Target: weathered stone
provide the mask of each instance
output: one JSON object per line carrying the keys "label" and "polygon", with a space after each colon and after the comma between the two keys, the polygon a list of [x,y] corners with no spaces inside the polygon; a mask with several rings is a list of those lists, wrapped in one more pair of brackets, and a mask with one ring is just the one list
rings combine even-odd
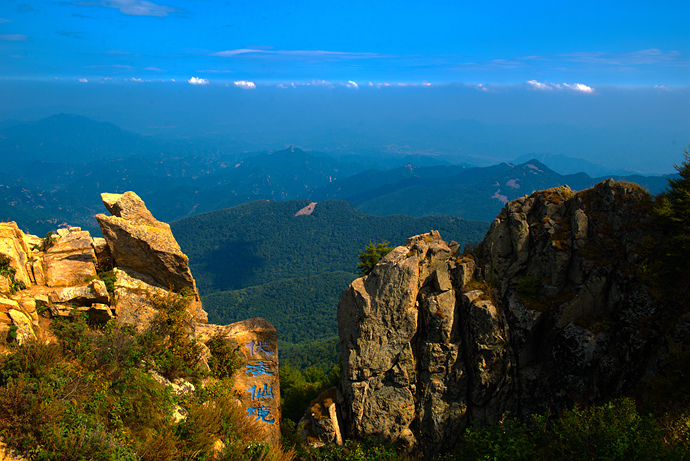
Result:
{"label": "weathered stone", "polygon": [[90,322],[96,322],[104,324],[111,320],[115,318],[115,316],[108,304],[95,303],[90,305],[77,308],[78,311],[82,311],[86,313],[89,318]]}
{"label": "weathered stone", "polygon": [[303,417],[298,424],[298,430],[303,439],[314,448],[326,444],[331,444],[342,445],[343,441],[337,414],[337,388],[333,387],[325,391],[310,403],[308,408]]}
{"label": "weathered stone", "polygon": [[104,193],[100,195],[106,208],[113,216],[121,218],[131,222],[132,224],[147,225],[158,227],[164,227],[161,222],[157,221],[146,207],[143,201],[138,195],[133,192],[129,191],[121,194]]}
{"label": "weathered stone", "polygon": [[37,328],[39,324],[38,319],[38,314],[36,309],[37,305],[36,299],[32,297],[27,296],[20,298],[19,303],[21,310],[25,313],[31,318],[32,324]]}
{"label": "weathered stone", "polygon": [[85,285],[70,287],[58,288],[49,293],[49,299],[51,303],[72,303],[76,305],[90,305],[94,303],[107,303],[109,299],[109,294],[103,281],[99,280],[94,280]]}
{"label": "weathered stone", "polygon": [[14,309],[19,310],[20,308],[19,303],[16,301],[11,299],[3,298],[5,297],[0,297],[0,312],[7,312],[11,309]]}
{"label": "weathered stone", "polygon": [[[337,311],[343,367],[341,383],[344,430],[350,437],[376,435],[409,447],[419,447],[426,456],[452,447],[470,422],[499,422],[507,410],[522,417],[548,409],[559,411],[577,401],[593,401],[619,396],[642,379],[645,369],[658,369],[651,357],[660,348],[663,305],[646,288],[642,257],[642,239],[660,235],[645,212],[652,206],[650,196],[638,186],[609,180],[577,194],[566,186],[533,193],[508,203],[493,223],[475,255],[458,258],[457,251],[444,243],[436,232],[408,238],[406,246],[396,248],[365,277],[355,280],[342,295]],[[472,286],[484,286],[483,290],[466,291]]]}
{"label": "weathered stone", "polygon": [[[468,421],[468,377],[465,357],[470,350],[462,347],[463,330],[458,315],[462,308],[454,287],[462,287],[468,282],[474,269],[473,259],[467,258],[456,264],[453,253],[436,232],[408,238],[406,246],[396,248],[376,266],[370,275],[354,281],[342,296],[338,308],[339,327],[344,366],[341,384],[345,409],[343,417],[349,436],[380,435],[409,449],[420,445],[424,452],[433,454],[440,449],[452,447]],[[477,375],[479,382],[485,382],[481,401],[473,403],[477,405],[492,403],[490,393],[506,382],[505,377],[492,375],[478,364],[492,366],[497,359],[487,361],[500,334],[491,334],[496,322],[489,321],[482,351],[472,368],[485,372]],[[497,317],[496,310],[482,304],[476,309],[482,309]],[[416,418],[420,423],[413,427]]]}
{"label": "weathered stone", "polygon": [[140,332],[146,330],[159,311],[153,299],[157,298],[164,298],[168,291],[157,285],[151,277],[128,268],[114,268],[115,277],[113,300],[111,306],[114,310],[118,323],[135,326]]}
{"label": "weathered stone", "polygon": [[9,260],[9,266],[16,270],[14,277],[16,281],[24,283],[27,287],[32,284],[28,269],[31,252],[26,243],[24,233],[20,230],[15,222],[0,223],[0,254]]}
{"label": "weathered stone", "polygon": [[54,243],[47,250],[44,258],[46,268],[45,275],[46,285],[52,287],[62,287],[79,285],[96,278],[95,256],[90,235],[87,231],[82,231],[78,228],[59,229],[58,238],[54,238]]}
{"label": "weathered stone", "polygon": [[7,447],[7,446],[4,442],[0,441],[0,461],[28,461],[27,458],[15,453],[14,451]]}
{"label": "weathered stone", "polygon": [[246,415],[258,424],[265,436],[264,440],[272,444],[278,444],[280,440],[280,420],[281,414],[278,372],[279,364],[278,360],[277,333],[274,327],[263,318],[255,318],[225,326],[201,324],[195,328],[195,339],[206,343],[211,337],[218,336],[225,338],[231,348],[236,351],[245,363],[232,376],[234,393],[238,396]]}
{"label": "weathered stone", "polygon": [[114,267],[115,263],[109,248],[105,239],[103,238],[94,238],[92,242],[93,248],[96,256],[97,266],[102,270],[106,268],[110,268]]}
{"label": "weathered stone", "polygon": [[0,294],[7,295],[11,294],[11,283],[10,279],[4,276],[0,276]]}
{"label": "weathered stone", "polygon": [[195,392],[195,387],[192,383],[181,378],[178,378],[173,381],[171,381],[161,375],[155,371],[151,371],[148,372],[150,376],[160,384],[165,387],[169,387],[174,394],[178,396],[183,396]]}
{"label": "weathered stone", "polygon": [[19,310],[11,309],[7,313],[12,320],[12,324],[17,327],[17,333],[16,340],[19,345],[23,344],[29,340],[37,339],[32,326],[31,318]]}
{"label": "weathered stone", "polygon": [[206,322],[207,316],[201,307],[200,298],[193,278],[189,269],[187,256],[183,254],[173,236],[169,225],[156,220],[146,208],[143,201],[133,192],[122,194],[102,194],[105,206],[115,215],[110,217],[100,214],[96,216],[116,266],[130,268],[137,272],[152,277],[156,284],[176,292],[187,290],[195,297],[190,307],[197,322]]}
{"label": "weathered stone", "polygon": [[34,259],[31,263],[31,269],[33,276],[34,283],[41,286],[46,285],[46,277],[43,260],[41,259]]}

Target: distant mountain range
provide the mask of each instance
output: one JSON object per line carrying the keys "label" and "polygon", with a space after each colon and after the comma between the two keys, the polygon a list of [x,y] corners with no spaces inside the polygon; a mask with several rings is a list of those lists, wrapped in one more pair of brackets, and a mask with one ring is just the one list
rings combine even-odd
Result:
{"label": "distant mountain range", "polygon": [[[535,191],[565,185],[577,190],[585,189],[608,177],[592,178],[584,173],[560,175],[536,160],[531,160],[519,165],[503,163],[495,166],[470,168],[458,166],[428,167],[416,167],[411,165],[387,171],[366,171],[332,183],[314,191],[308,196],[313,200],[335,199],[348,201],[362,211],[377,215],[385,215],[399,213],[413,216],[434,215],[455,215],[466,219],[492,221],[506,202]],[[612,176],[616,179],[636,182],[654,193],[660,193],[668,182],[665,177],[625,176]]]}
{"label": "distant mountain range", "polygon": [[[59,114],[31,123],[8,121],[0,124],[1,186],[0,219],[15,220],[29,232],[42,234],[64,223],[80,226],[99,234],[93,215],[103,211],[99,193],[132,190],[139,194],[159,219],[171,221],[256,200],[333,199],[348,201],[363,211],[374,215],[405,214],[414,216],[433,215],[452,215],[475,220],[492,220],[506,201],[536,190],[566,184],[575,189],[586,188],[600,180],[583,174],[559,175],[542,162],[529,160],[517,165],[503,164],[480,168],[469,165],[449,165],[443,158],[403,154],[395,156],[374,151],[359,154],[343,152],[307,152],[294,148],[271,152],[229,152],[222,140],[213,138],[166,140],[127,132],[109,123],[97,122],[81,116]],[[664,177],[616,176],[639,183],[654,193],[660,192],[667,182]],[[542,159],[555,163],[575,160],[550,155]]]}

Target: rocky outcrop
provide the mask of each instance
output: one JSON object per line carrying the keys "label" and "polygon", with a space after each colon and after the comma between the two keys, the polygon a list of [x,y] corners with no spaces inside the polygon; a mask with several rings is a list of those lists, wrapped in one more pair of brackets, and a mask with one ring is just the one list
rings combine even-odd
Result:
{"label": "rocky outcrop", "polygon": [[465,275],[473,272],[474,260],[457,256],[435,231],[408,239],[407,244],[393,250],[374,269],[371,274],[352,283],[342,296],[337,309],[343,359],[342,389],[345,405],[343,413],[348,435],[352,436],[377,435],[398,443],[409,449],[421,446],[431,450],[450,448],[471,417],[488,420],[507,409],[507,391],[512,386],[511,372],[514,360],[508,341],[505,317],[484,291],[469,289]]}
{"label": "rocky outcrop", "polygon": [[[133,276],[135,278],[160,288],[177,292],[188,291],[194,297],[190,307],[194,314],[194,320],[198,322],[207,322],[207,316],[201,307],[200,298],[186,258],[173,236],[169,225],[156,220],[145,206],[144,202],[133,192],[127,192],[123,194],[102,194],[103,203],[114,216],[96,215],[110,253],[116,266],[128,274],[131,278],[133,274],[142,274],[149,277]],[[123,310],[121,306],[116,306],[116,310]]]}
{"label": "rocky outcrop", "polygon": [[[105,322],[115,317],[119,323],[134,325],[141,331],[146,330],[159,309],[156,300],[162,298],[169,291],[190,293],[192,301],[189,308],[194,322],[206,322],[207,317],[201,306],[199,295],[188,265],[188,258],[182,253],[167,224],[155,220],[141,199],[133,192],[122,194],[103,194],[104,205],[117,216],[98,218],[106,238],[92,238],[89,232],[76,227],[61,228],[44,239],[23,233],[14,222],[0,224],[0,337],[16,338],[19,343],[39,336],[39,311],[54,317],[65,317],[81,312],[86,313],[93,321]],[[109,280],[111,292],[98,274],[110,271]]]}
{"label": "rocky outcrop", "polygon": [[647,215],[651,202],[649,195],[635,184],[606,181],[578,194],[565,187],[538,192],[507,204],[474,254],[461,255],[455,243],[446,244],[437,232],[414,237],[384,257],[368,276],[355,280],[342,295],[337,311],[343,364],[341,383],[343,420],[348,437],[378,436],[429,454],[452,447],[470,422],[497,422],[507,410],[516,416],[563,408],[575,402],[596,401],[628,392],[654,364],[652,357],[662,340],[661,327],[664,308],[645,285],[643,242],[657,235]]}
{"label": "rocky outcrop", "polygon": [[[205,344],[213,337],[223,339],[240,358],[242,363],[233,376],[234,392],[249,418],[258,423],[257,427],[264,429],[264,440],[277,445],[280,441],[280,420],[281,416],[277,332],[267,320],[256,318],[226,326],[208,325],[188,263],[188,257],[182,253],[167,224],[157,221],[136,194],[128,192],[122,194],[102,194],[105,207],[115,216],[97,215],[105,238],[92,238],[88,232],[76,227],[62,228],[44,239],[23,233],[15,223],[0,223],[0,339],[22,343],[35,339],[52,340],[45,327],[50,319],[85,314],[93,321],[105,323],[111,320],[136,327],[141,333],[149,328],[170,293],[187,295],[192,299],[187,308],[191,321],[187,323],[189,336],[197,341],[200,349],[199,365],[208,369],[209,349]],[[148,371],[155,379],[178,395],[193,391],[193,386],[182,378],[170,382],[152,370]],[[177,423],[187,416],[181,407],[176,407],[172,416]]]}

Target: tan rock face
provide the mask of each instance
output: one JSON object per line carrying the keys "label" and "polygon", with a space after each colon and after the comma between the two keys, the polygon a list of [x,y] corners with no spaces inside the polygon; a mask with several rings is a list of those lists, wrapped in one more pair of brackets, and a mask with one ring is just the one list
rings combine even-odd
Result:
{"label": "tan rock face", "polygon": [[304,415],[298,424],[298,430],[303,439],[307,441],[312,448],[317,448],[326,444],[335,444],[341,446],[343,442],[336,402],[338,399],[338,389],[334,387],[325,391],[315,399],[311,401]]}
{"label": "tan rock face", "polygon": [[116,279],[112,307],[119,323],[133,325],[141,332],[145,331],[157,314],[158,310],[152,300],[152,296],[164,297],[167,291],[156,285],[154,280],[145,274],[141,274],[128,268],[115,268]]}
{"label": "tan rock face", "polygon": [[99,280],[93,280],[86,285],[75,287],[68,287],[55,289],[49,293],[49,301],[52,303],[73,303],[79,305],[90,305],[94,303],[108,303],[109,299],[109,294],[103,281]]}
{"label": "tan rock face", "polygon": [[277,333],[274,327],[267,321],[261,318],[254,318],[226,326],[212,325],[198,325],[195,334],[198,341],[207,342],[213,335],[222,335],[230,344],[232,349],[236,349],[243,359],[244,365],[233,374],[233,392],[238,396],[247,417],[258,423],[264,431],[266,441],[275,444],[280,443],[280,421],[281,417]]}
{"label": "tan rock face", "polygon": [[93,249],[91,237],[89,233],[78,228],[60,229],[58,237],[54,239],[54,243],[47,249],[44,257],[45,271],[45,284],[50,287],[59,287],[74,286],[89,282],[97,277],[96,266],[96,257]]}
{"label": "tan rock face", "polygon": [[16,339],[17,343],[21,345],[28,341],[36,338],[32,325],[32,321],[30,317],[20,310],[10,309],[8,312],[9,317],[12,319],[12,323],[17,327],[17,332]]}
{"label": "tan rock face", "polygon": [[178,292],[188,290],[194,294],[195,300],[191,308],[197,321],[205,322],[207,317],[201,306],[197,289],[189,268],[187,256],[182,253],[167,224],[157,221],[146,208],[144,203],[133,191],[122,194],[102,194],[104,204],[115,216],[96,215],[116,267],[129,268],[136,272],[150,276],[156,285]]}
{"label": "tan rock face", "polygon": [[122,218],[134,224],[149,225],[159,227],[165,227],[167,225],[156,220],[147,208],[141,198],[133,192],[129,191],[122,194],[117,194],[105,193],[101,194],[102,201],[107,209],[113,216]]}
{"label": "tan rock face", "polygon": [[511,367],[512,356],[508,348],[504,317],[480,291],[464,297],[456,289],[468,282],[474,262],[471,258],[459,258],[435,231],[408,239],[406,246],[396,248],[380,262],[368,276],[354,281],[342,296],[338,308],[339,328],[344,367],[341,384],[344,400],[343,418],[350,436],[379,435],[409,448],[421,446],[428,453],[452,447],[468,420],[470,409],[479,408],[488,414],[500,413],[505,407],[505,390],[511,382],[504,372]]}
{"label": "tan rock face", "polygon": [[26,241],[25,235],[17,226],[15,222],[8,222],[6,223],[0,223],[0,255],[4,256],[9,259],[10,266],[16,270],[15,277],[16,280],[22,282],[27,286],[31,285],[32,281],[30,267],[31,251]]}

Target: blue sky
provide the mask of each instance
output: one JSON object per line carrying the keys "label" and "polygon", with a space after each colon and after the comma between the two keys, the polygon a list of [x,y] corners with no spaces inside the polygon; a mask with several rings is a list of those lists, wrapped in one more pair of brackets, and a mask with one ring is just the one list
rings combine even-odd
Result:
{"label": "blue sky", "polygon": [[465,2],[360,1],[336,2],[304,0],[251,2],[203,0],[0,0],[0,119],[34,120],[60,112],[80,114],[144,134],[228,137],[261,150],[290,145],[319,150],[402,149],[419,154],[446,153],[459,160],[483,165],[534,153],[564,154],[616,169],[655,173],[672,172],[690,138],[690,1],[545,1]]}
{"label": "blue sky", "polygon": [[582,92],[600,85],[653,86],[684,86],[690,84],[690,32],[686,21],[690,16],[690,1],[470,2],[351,1],[345,2],[264,0],[260,2],[195,0],[77,0],[73,1],[3,0],[0,5],[0,77],[49,79],[54,78],[86,79],[90,82],[108,79],[179,80],[196,82],[250,82],[256,84],[324,83],[360,85],[392,83],[433,84],[456,82],[489,85],[532,83],[535,88],[560,87]]}

